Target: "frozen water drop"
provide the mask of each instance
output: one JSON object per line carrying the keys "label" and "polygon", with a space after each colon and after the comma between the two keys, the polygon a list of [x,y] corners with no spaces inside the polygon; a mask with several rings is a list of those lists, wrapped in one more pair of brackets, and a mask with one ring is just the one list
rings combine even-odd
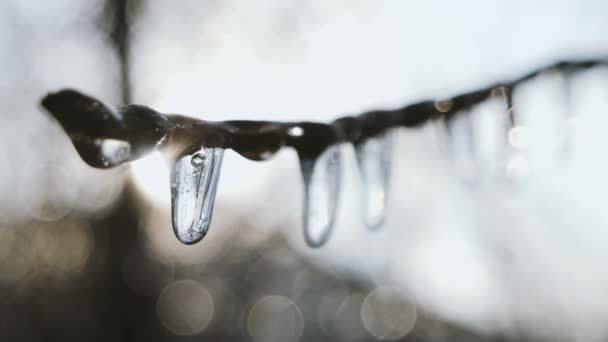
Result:
{"label": "frozen water drop", "polygon": [[183,244],[193,244],[201,240],[208,231],[212,216],[215,197],[224,150],[220,148],[203,148],[194,153],[183,155],[175,161],[171,173],[172,222],[175,235]]}
{"label": "frozen water drop", "polygon": [[131,145],[126,141],[114,139],[96,139],[95,142],[99,149],[102,163],[106,166],[113,166],[118,165],[127,161],[131,158]]}
{"label": "frozen water drop", "polygon": [[304,197],[303,220],[304,236],[307,244],[311,247],[321,247],[328,239],[333,229],[339,196],[341,179],[341,158],[339,146],[330,146],[317,159],[312,159],[300,158],[300,164],[304,182]]}
{"label": "frozen water drop", "polygon": [[390,131],[378,137],[371,138],[356,146],[356,155],[362,177],[363,187],[364,221],[369,228],[378,228],[384,221],[386,210],[392,163],[391,160],[393,139],[393,135]]}

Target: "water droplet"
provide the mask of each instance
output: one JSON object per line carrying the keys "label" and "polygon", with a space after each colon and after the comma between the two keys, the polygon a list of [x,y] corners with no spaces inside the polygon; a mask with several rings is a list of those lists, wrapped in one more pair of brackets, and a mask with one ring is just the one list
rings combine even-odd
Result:
{"label": "water droplet", "polygon": [[453,101],[449,99],[445,100],[438,100],[434,102],[435,107],[439,112],[444,113],[449,112],[453,106]]}
{"label": "water droplet", "polygon": [[211,221],[215,197],[224,150],[220,148],[203,148],[194,153],[183,155],[174,163],[171,174],[172,219],[174,232],[179,240],[185,244],[193,244],[199,241],[206,235]]}
{"label": "water droplet", "polygon": [[307,244],[311,247],[320,247],[327,241],[333,229],[340,189],[341,177],[341,155],[339,146],[329,146],[317,159],[309,159],[301,158],[300,164],[304,182],[304,199],[303,218],[304,236]]}
{"label": "water droplet", "polygon": [[204,164],[205,160],[205,156],[199,153],[198,153],[193,156],[192,155],[191,162],[192,166],[193,166],[196,168],[200,167]]}
{"label": "water droplet", "polygon": [[530,139],[530,134],[529,129],[525,126],[515,126],[508,131],[508,140],[511,146],[520,149],[524,149],[528,147]]}
{"label": "water droplet", "polygon": [[384,221],[386,211],[389,183],[390,183],[393,136],[393,132],[388,132],[376,138],[371,138],[355,147],[357,159],[362,177],[363,184],[364,206],[363,214],[366,225],[370,228],[378,228]]}
{"label": "water droplet", "polygon": [[303,128],[296,126],[295,127],[291,127],[288,131],[288,134],[293,137],[299,137],[303,135],[304,133],[304,132]]}

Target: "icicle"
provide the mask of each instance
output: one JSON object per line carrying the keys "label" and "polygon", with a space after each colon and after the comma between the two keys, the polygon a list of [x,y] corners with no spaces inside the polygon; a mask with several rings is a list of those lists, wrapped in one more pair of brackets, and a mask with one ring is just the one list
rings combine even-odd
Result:
{"label": "icicle", "polygon": [[574,71],[570,70],[565,70],[560,74],[562,75],[563,91],[563,104],[565,108],[563,121],[565,121],[563,136],[561,144],[562,144],[562,157],[567,160],[573,158],[574,130],[574,124],[576,121],[576,113],[573,112],[573,87]]}
{"label": "icicle", "polygon": [[392,132],[387,132],[378,137],[369,139],[363,143],[355,147],[357,159],[362,177],[363,184],[364,206],[363,217],[366,224],[371,229],[378,228],[384,221],[387,203],[388,188],[390,182],[393,136]]}
{"label": "icicle", "polygon": [[478,167],[476,157],[475,134],[473,124],[473,118],[469,115],[472,113],[466,113],[463,115],[446,122],[446,125],[452,157],[452,161],[457,171],[465,182],[474,185],[478,177]]}
{"label": "icicle", "polygon": [[521,123],[514,108],[514,88],[510,88],[505,93],[505,108],[507,115],[507,121],[505,126],[506,132],[507,148],[507,159],[505,165],[504,171],[506,179],[511,185],[522,185],[527,180],[529,171],[529,163],[527,155],[524,152],[529,146],[530,135],[529,128]]}
{"label": "icicle", "polygon": [[304,184],[304,199],[303,218],[304,236],[307,244],[311,247],[321,247],[328,239],[333,229],[339,196],[341,179],[341,155],[339,146],[331,146],[324,151],[317,159],[307,159],[301,158],[300,163]]}
{"label": "icicle", "polygon": [[207,233],[212,217],[214,202],[221,166],[224,150],[220,148],[203,148],[198,151],[184,155],[175,161],[171,173],[172,223],[175,235],[183,244],[194,244],[201,240]]}

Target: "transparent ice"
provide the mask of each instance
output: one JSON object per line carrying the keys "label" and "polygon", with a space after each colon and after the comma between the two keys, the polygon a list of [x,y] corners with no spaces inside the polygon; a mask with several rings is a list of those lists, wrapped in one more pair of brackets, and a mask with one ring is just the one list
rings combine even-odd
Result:
{"label": "transparent ice", "polygon": [[383,223],[385,218],[389,185],[390,181],[392,161],[392,155],[394,136],[393,132],[387,132],[377,137],[371,138],[355,147],[356,155],[362,178],[363,186],[363,218],[365,223],[369,228],[374,229],[380,227]]}
{"label": "transparent ice", "polygon": [[306,243],[311,247],[320,247],[327,241],[333,229],[339,196],[341,179],[341,154],[339,146],[331,146],[324,151],[317,159],[301,159],[300,164],[304,182],[304,198],[303,219],[304,235]]}
{"label": "transparent ice", "polygon": [[220,148],[203,148],[198,151],[183,156],[176,160],[171,171],[172,222],[175,235],[183,244],[194,244],[201,240],[207,233],[212,217],[214,203],[224,150]]}

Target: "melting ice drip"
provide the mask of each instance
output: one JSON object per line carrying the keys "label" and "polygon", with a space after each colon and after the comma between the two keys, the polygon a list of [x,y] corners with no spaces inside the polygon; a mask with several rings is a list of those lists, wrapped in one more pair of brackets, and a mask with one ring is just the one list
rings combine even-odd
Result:
{"label": "melting ice drip", "polygon": [[173,228],[176,236],[183,244],[193,244],[201,240],[207,233],[210,226],[217,187],[224,150],[220,148],[203,148],[199,150],[182,156],[175,161],[171,173],[171,192]]}
{"label": "melting ice drip", "polygon": [[316,159],[301,159],[300,163],[304,186],[303,224],[306,243],[311,247],[320,247],[327,241],[333,230],[339,197],[341,181],[341,157],[340,146],[332,146],[327,149]]}

